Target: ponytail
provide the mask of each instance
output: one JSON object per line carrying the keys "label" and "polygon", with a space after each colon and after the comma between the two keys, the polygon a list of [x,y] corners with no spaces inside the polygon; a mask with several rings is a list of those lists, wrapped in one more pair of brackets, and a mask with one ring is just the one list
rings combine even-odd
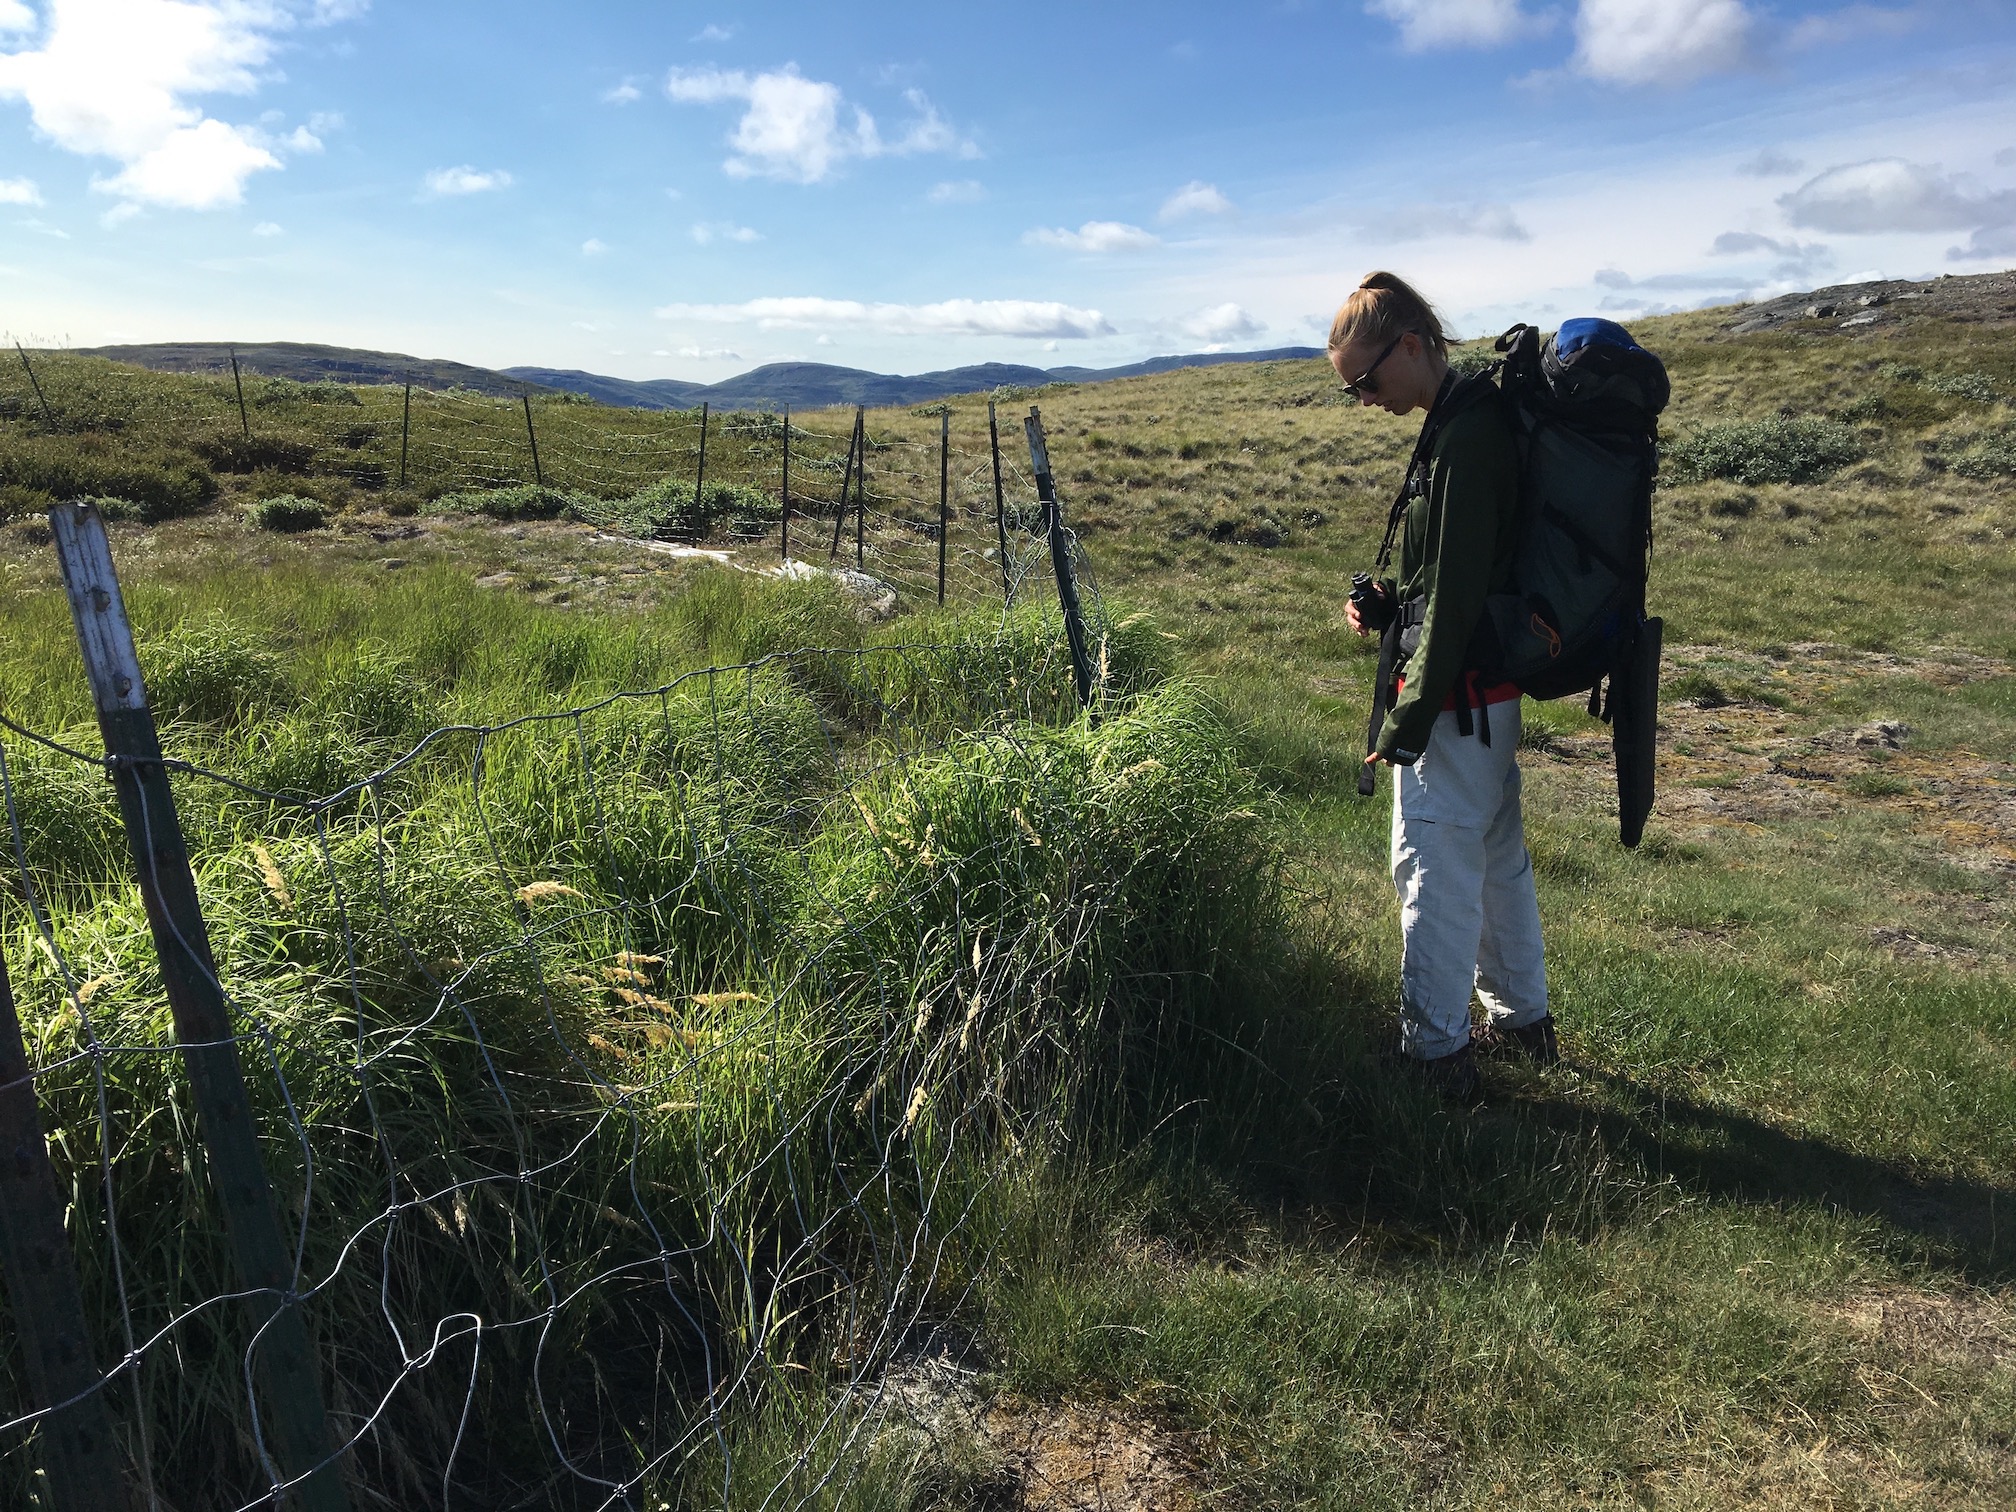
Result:
{"label": "ponytail", "polygon": [[1392,272],[1369,272],[1336,313],[1328,340],[1328,350],[1334,353],[1356,341],[1371,345],[1383,345],[1410,331],[1418,334],[1438,356],[1446,358],[1450,341],[1435,310],[1412,286]]}

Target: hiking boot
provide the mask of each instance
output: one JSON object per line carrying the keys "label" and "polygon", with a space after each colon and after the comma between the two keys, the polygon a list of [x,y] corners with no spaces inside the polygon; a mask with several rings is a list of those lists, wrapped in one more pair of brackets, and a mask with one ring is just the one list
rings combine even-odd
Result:
{"label": "hiking boot", "polygon": [[1550,1013],[1527,1025],[1508,1028],[1489,1024],[1476,1032],[1472,1039],[1478,1053],[1493,1059],[1524,1059],[1539,1065],[1556,1065],[1560,1060],[1554,1021]]}
{"label": "hiking boot", "polygon": [[1405,1058],[1405,1063],[1411,1072],[1448,1102],[1467,1106],[1480,1102],[1483,1094],[1482,1079],[1471,1045],[1467,1044],[1453,1053],[1434,1059]]}

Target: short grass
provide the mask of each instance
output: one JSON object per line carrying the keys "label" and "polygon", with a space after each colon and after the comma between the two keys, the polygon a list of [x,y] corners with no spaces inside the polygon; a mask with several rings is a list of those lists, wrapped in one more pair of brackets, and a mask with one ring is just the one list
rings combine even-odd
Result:
{"label": "short grass", "polygon": [[[1003,1399],[1071,1400],[1156,1425],[1199,1495],[1239,1506],[2002,1507],[2016,1497],[2016,1068],[2008,1049],[2016,1023],[2016,497],[2000,458],[2016,379],[2016,337],[2005,329],[1921,324],[1872,340],[1811,333],[1728,339],[1712,312],[1644,324],[1676,378],[1668,431],[1692,458],[1660,490],[1653,594],[1670,646],[1660,809],[1638,852],[1617,849],[1604,732],[1574,707],[1529,708],[1527,813],[1569,1066],[1555,1074],[1497,1068],[1484,1110],[1449,1113],[1396,1084],[1388,1068],[1398,941],[1384,863],[1386,808],[1351,796],[1370,662],[1342,621],[1342,585],[1371,554],[1410,427],[1345,407],[1320,363],[1223,368],[1040,394],[1068,511],[1110,593],[1148,610],[1175,658],[1231,716],[1286,828],[1289,939],[1229,985],[1207,1033],[1154,1066],[1125,1112],[1031,1163],[1001,1198],[999,1241],[966,1306]],[[406,527],[358,500],[317,538],[265,536],[214,515],[120,533],[142,623],[155,630],[244,601],[232,574],[262,567],[255,614],[298,631],[299,687],[346,666],[359,642],[400,646],[428,676],[486,706],[565,695],[567,626],[597,624],[591,675],[611,684],[660,672],[670,643],[728,658],[773,635],[713,579],[559,525]],[[73,720],[81,704],[43,549],[17,524],[5,564],[11,644],[0,693],[39,721]],[[1827,419],[1828,458],[1770,480],[1749,462],[1759,420]],[[896,1504],[984,1503],[989,1482],[912,1468],[875,1483]],[[970,458],[986,433],[983,407],[955,401],[953,431]],[[928,445],[936,417],[885,414],[870,424]]]}

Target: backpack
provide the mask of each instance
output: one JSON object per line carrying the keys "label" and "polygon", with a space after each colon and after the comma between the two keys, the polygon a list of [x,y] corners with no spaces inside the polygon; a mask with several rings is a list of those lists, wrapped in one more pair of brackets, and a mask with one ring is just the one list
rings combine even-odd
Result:
{"label": "backpack", "polygon": [[[1546,700],[1588,692],[1590,713],[1611,723],[1617,766],[1622,844],[1636,846],[1652,804],[1658,668],[1664,624],[1644,615],[1651,540],[1651,496],[1657,468],[1657,419],[1671,396],[1664,365],[1613,321],[1572,319],[1545,341],[1534,326],[1515,325],[1495,343],[1502,359],[1450,390],[1424,430],[1390,520],[1379,564],[1384,567],[1406,506],[1426,489],[1428,456],[1439,425],[1469,405],[1494,396],[1504,407],[1522,458],[1518,530],[1508,591],[1488,596],[1464,662],[1480,683],[1514,682],[1529,697]],[[1426,606],[1418,600],[1400,606],[1382,657],[1368,752],[1390,696],[1390,677],[1416,649]],[[1459,707],[1459,731],[1471,734],[1470,709]],[[1488,721],[1477,732],[1488,741]]]}

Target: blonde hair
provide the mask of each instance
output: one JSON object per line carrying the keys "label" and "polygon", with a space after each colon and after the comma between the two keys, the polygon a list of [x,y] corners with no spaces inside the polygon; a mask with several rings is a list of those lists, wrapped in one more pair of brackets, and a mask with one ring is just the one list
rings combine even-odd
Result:
{"label": "blonde hair", "polygon": [[1332,354],[1355,342],[1383,345],[1410,331],[1419,334],[1438,355],[1446,358],[1450,341],[1435,310],[1412,286],[1391,271],[1369,272],[1337,312],[1328,339],[1328,349]]}

